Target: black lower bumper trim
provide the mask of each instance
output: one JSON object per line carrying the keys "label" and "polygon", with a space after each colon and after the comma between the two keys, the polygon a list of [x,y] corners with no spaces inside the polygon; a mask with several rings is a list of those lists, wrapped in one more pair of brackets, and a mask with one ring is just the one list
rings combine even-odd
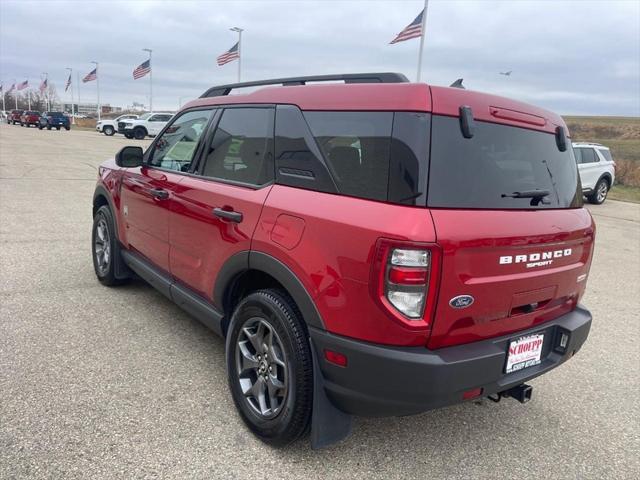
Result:
{"label": "black lower bumper trim", "polygon": [[[463,345],[431,350],[421,347],[392,347],[367,343],[339,336],[311,327],[310,334],[316,349],[327,395],[338,408],[350,414],[365,416],[393,416],[414,414],[461,402],[463,393],[474,388],[482,388],[484,396],[507,390],[538,376],[556,367],[568,359],[581,348],[588,335],[591,323],[591,313],[580,306],[574,311],[526,331],[517,332],[510,335]],[[504,373],[508,344],[512,339],[534,333],[545,333],[545,341],[540,364],[508,374]],[[326,362],[323,353],[326,348],[344,354],[349,360],[346,368]],[[568,342],[562,351],[554,348],[561,332],[569,335]]]}

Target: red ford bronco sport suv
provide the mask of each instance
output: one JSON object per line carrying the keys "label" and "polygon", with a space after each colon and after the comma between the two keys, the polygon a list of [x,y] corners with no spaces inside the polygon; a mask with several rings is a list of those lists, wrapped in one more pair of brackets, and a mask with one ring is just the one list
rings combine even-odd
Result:
{"label": "red ford bronco sport suv", "polygon": [[[93,201],[93,260],[97,278],[105,285],[116,285],[136,274],[225,338],[229,388],[242,419],[261,440],[285,446],[310,430],[313,447],[331,444],[349,434],[352,415],[379,416],[408,415],[480,397],[530,400],[532,389],[524,383],[560,365],[580,350],[590,330],[591,314],[578,303],[584,292],[594,246],[595,227],[589,212],[583,208],[581,187],[566,125],[558,115],[520,102],[467,90],[411,83],[401,74],[383,73],[291,78],[213,87],[183,108],[144,152],[140,147],[125,147],[113,159],[102,164]],[[235,88],[261,87],[251,93],[228,95]]]}

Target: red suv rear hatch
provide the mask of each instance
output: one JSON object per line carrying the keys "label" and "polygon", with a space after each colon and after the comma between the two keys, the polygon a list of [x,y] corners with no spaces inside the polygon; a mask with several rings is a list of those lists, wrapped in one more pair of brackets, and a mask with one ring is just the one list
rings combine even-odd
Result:
{"label": "red suv rear hatch", "polygon": [[[434,89],[428,198],[438,242],[442,247],[442,274],[429,349],[461,344],[517,332],[555,318],[573,309],[584,291],[593,246],[594,226],[589,212],[582,208],[581,189],[569,139],[564,149],[555,132],[558,126],[565,127],[561,119],[540,109],[470,92],[451,93],[449,89]],[[473,114],[470,138],[455,110],[454,105],[470,107]]]}

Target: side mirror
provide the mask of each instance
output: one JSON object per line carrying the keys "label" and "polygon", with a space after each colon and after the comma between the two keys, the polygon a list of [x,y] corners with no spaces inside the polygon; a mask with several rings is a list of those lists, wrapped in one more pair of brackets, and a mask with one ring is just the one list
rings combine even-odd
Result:
{"label": "side mirror", "polygon": [[138,146],[126,146],[121,149],[116,155],[115,159],[116,163],[119,167],[129,168],[133,168],[142,166],[143,162],[143,157],[144,153],[142,148]]}

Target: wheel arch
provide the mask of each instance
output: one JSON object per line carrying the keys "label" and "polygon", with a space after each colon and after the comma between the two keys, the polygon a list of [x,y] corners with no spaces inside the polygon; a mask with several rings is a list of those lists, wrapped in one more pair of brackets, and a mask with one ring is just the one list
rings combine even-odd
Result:
{"label": "wheel arch", "polygon": [[300,280],[284,263],[272,256],[262,252],[250,251],[244,251],[235,254],[227,260],[219,272],[214,288],[214,304],[224,312],[222,331],[225,336],[233,309],[238,302],[246,293],[263,288],[275,288],[284,290],[292,299],[302,314],[303,320],[307,325],[326,330],[319,312],[312,298]]}
{"label": "wheel arch", "polygon": [[602,174],[596,183],[596,186],[602,179],[606,180],[610,189],[612,186],[612,177],[610,173],[608,172],[606,172]]}

